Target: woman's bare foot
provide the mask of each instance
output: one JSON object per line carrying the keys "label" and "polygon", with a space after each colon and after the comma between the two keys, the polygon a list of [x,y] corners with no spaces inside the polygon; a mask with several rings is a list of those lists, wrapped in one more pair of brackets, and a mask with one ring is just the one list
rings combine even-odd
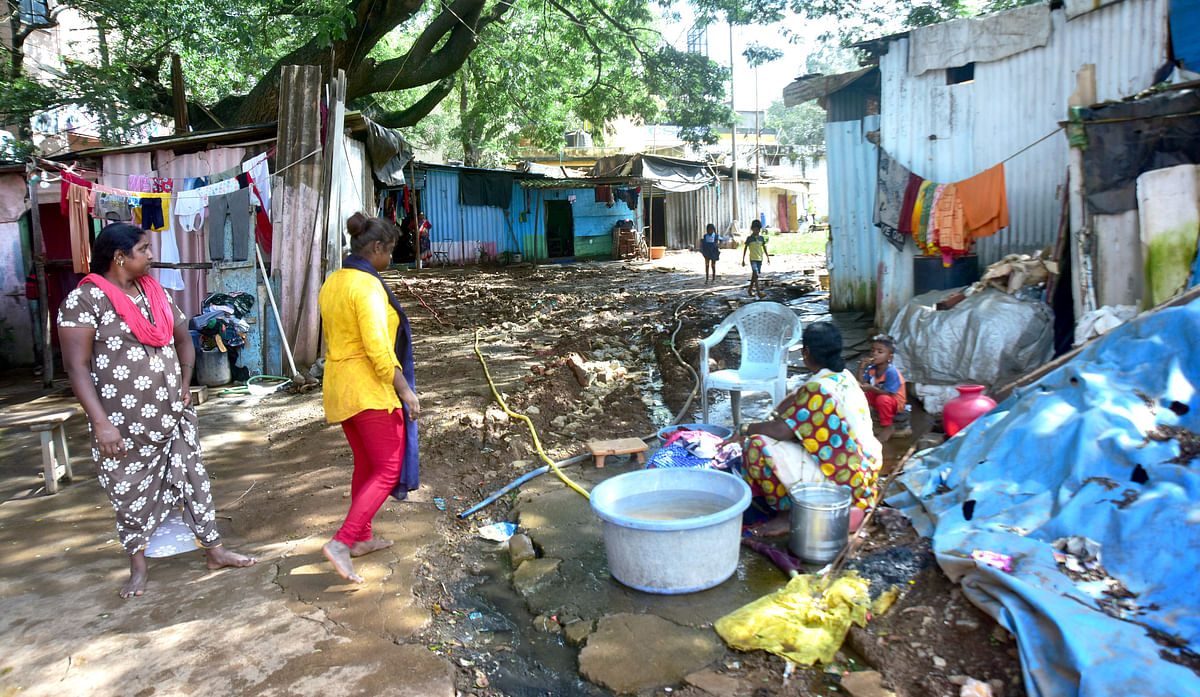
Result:
{"label": "woman's bare foot", "polygon": [[119,596],[124,599],[143,595],[148,576],[148,572],[145,557],[143,551],[139,551],[131,556],[130,577],[127,582],[123,585],[119,591]]}
{"label": "woman's bare foot", "polygon": [[207,565],[210,570],[213,570],[229,566],[234,567],[247,567],[252,565],[256,562],[255,558],[229,551],[221,545],[214,547],[205,548],[207,559]]}
{"label": "woman's bare foot", "polygon": [[393,546],[393,541],[384,539],[379,537],[373,537],[369,540],[361,541],[357,542],[349,548],[350,557],[358,557]]}
{"label": "woman's bare foot", "polygon": [[750,528],[751,533],[756,537],[765,537],[776,536],[790,533],[790,515],[781,513],[773,518]]}
{"label": "woman's bare foot", "polygon": [[351,547],[339,541],[331,540],[322,547],[323,554],[333,565],[338,574],[347,580],[360,584],[365,583],[365,579],[355,573],[351,556]]}

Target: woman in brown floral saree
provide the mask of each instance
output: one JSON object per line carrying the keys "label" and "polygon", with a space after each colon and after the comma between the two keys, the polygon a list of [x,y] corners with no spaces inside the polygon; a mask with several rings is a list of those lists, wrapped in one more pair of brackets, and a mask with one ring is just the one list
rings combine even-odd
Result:
{"label": "woman in brown floral saree", "polygon": [[130,578],[118,592],[125,598],[143,594],[147,578],[146,556],[165,556],[183,550],[176,546],[180,536],[205,549],[209,569],[250,566],[256,560],[224,549],[217,531],[208,475],[202,465],[196,417],[189,390],[195,351],[184,316],[149,272],[153,256],[146,233],[134,225],[120,223],[104,227],[92,246],[91,273],[65,298],[58,315],[60,344],[73,391],[86,412],[93,437],[92,453],[100,483],[115,509],[120,540],[131,560]]}

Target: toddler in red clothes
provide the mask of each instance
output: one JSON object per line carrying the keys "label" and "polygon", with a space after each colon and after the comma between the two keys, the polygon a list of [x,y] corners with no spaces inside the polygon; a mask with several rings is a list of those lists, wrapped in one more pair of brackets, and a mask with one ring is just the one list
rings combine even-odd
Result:
{"label": "toddler in red clothes", "polygon": [[877,418],[881,429],[877,437],[881,443],[890,439],[895,431],[894,421],[896,414],[904,412],[906,403],[906,388],[904,379],[893,363],[895,341],[888,335],[882,334],[874,337],[870,354],[860,365],[860,383],[870,406]]}

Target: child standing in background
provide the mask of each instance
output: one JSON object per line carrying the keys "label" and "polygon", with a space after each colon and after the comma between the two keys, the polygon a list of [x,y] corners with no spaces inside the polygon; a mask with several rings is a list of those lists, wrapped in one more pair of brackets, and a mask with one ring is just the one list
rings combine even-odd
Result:
{"label": "child standing in background", "polygon": [[751,224],[751,233],[743,246],[743,266],[745,266],[747,253],[749,256],[752,274],[747,290],[751,296],[757,295],[761,299],[762,293],[759,287],[759,281],[763,260],[769,261],[770,256],[766,248],[766,239],[761,235],[762,223],[758,220],[754,220]]}
{"label": "child standing in background", "polygon": [[711,280],[715,282],[717,274],[716,267],[716,263],[720,255],[719,245],[720,237],[717,232],[714,224],[709,223],[701,240],[700,250],[704,259],[706,279],[706,283],[710,282],[710,268],[711,270]]}
{"label": "child standing in background", "polygon": [[877,415],[880,427],[879,442],[886,442],[895,432],[894,420],[897,413],[904,411],[906,403],[906,388],[904,379],[892,362],[894,358],[894,340],[888,335],[882,334],[874,337],[869,358],[864,358],[862,364],[860,382],[870,407]]}

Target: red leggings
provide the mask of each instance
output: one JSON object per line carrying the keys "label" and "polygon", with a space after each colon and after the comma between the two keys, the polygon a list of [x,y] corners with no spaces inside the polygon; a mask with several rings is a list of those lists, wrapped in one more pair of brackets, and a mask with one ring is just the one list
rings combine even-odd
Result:
{"label": "red leggings", "polygon": [[896,396],[889,394],[879,394],[869,391],[865,393],[870,407],[876,411],[878,415],[880,426],[886,426],[891,425],[898,410],[899,403]]}
{"label": "red leggings", "polygon": [[372,539],[371,521],[400,479],[406,441],[406,435],[403,410],[397,409],[389,413],[385,410],[367,410],[360,412],[341,424],[354,455],[354,469],[351,488],[351,505],[344,523],[334,538],[347,545]]}

